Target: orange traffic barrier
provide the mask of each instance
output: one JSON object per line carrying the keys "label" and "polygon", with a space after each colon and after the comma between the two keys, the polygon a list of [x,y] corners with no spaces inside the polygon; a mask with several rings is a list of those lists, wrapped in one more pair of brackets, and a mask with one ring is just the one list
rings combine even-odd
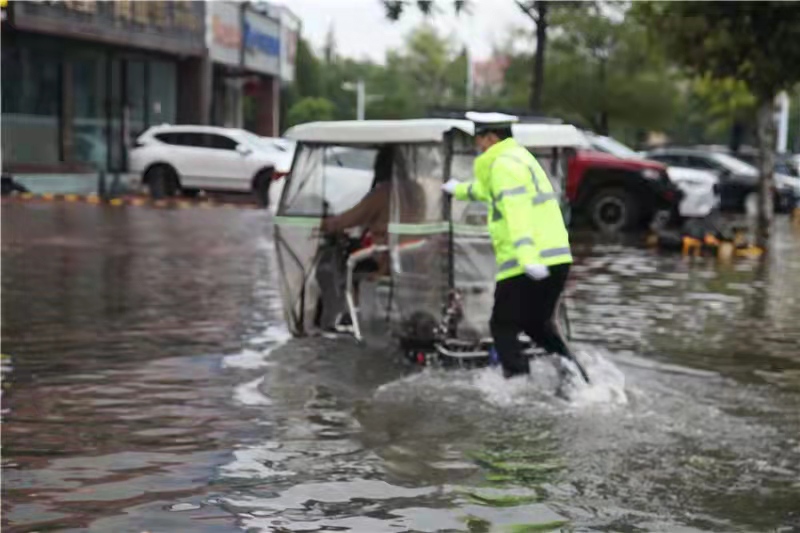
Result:
{"label": "orange traffic barrier", "polygon": [[702,246],[703,244],[701,240],[691,237],[683,237],[682,255],[686,256],[690,254],[696,256],[694,257],[699,257],[702,251]]}

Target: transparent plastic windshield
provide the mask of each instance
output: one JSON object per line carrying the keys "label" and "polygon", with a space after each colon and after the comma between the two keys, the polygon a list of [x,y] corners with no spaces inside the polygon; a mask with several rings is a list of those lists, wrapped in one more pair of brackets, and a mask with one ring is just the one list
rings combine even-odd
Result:
{"label": "transparent plastic windshield", "polygon": [[[319,317],[322,287],[318,281],[318,265],[331,255],[317,229],[323,217],[342,213],[357,204],[370,190],[375,176],[371,168],[375,155],[375,148],[323,146],[299,144],[291,172],[287,177],[274,222],[275,239],[280,270],[279,277],[285,316],[292,332],[297,335],[307,333],[314,327]],[[342,284],[344,274],[340,265],[326,265],[326,272],[336,271],[332,283]]]}
{"label": "transparent plastic windshield", "polygon": [[398,145],[395,154],[389,232],[390,258],[394,298],[399,320],[395,327],[401,329],[398,333],[402,335],[421,324],[438,323],[448,291],[448,226],[445,221],[442,186],[445,166],[445,147],[440,144]]}
{"label": "transparent plastic windshield", "polygon": [[[461,295],[463,310],[463,318],[458,330],[459,337],[475,340],[489,336],[489,320],[492,310],[496,270],[495,256],[488,230],[487,221],[488,205],[483,201],[463,201],[453,200],[452,213],[453,229],[454,279],[456,288]],[[452,162],[452,175],[462,181],[471,181],[475,179],[473,173],[474,161],[476,156],[472,139],[465,136],[459,136],[454,139]]]}

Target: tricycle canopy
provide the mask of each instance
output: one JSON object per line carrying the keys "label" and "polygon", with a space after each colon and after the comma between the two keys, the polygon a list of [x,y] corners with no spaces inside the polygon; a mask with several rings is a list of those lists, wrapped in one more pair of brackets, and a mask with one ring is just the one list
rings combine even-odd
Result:
{"label": "tricycle canopy", "polygon": [[365,145],[398,144],[443,142],[446,134],[452,130],[457,130],[469,136],[473,135],[474,127],[471,121],[450,119],[413,119],[411,120],[339,121],[313,122],[298,125],[287,130],[284,136],[299,142],[338,145]]}

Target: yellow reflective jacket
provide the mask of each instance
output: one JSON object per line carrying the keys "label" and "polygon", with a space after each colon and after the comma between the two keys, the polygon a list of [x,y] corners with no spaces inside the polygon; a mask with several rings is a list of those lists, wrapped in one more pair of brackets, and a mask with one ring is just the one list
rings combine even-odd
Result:
{"label": "yellow reflective jacket", "polygon": [[543,265],[550,266],[572,262],[569,240],[558,198],[545,172],[528,150],[521,146],[511,137],[495,144],[474,160],[475,181],[459,184],[453,195],[460,200],[485,201],[488,205],[488,227],[496,257],[498,271],[496,279],[499,281],[523,274],[525,265]]}

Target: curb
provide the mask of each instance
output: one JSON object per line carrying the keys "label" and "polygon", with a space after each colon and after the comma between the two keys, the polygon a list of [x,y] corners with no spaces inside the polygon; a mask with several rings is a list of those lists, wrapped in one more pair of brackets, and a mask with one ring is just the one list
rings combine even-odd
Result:
{"label": "curb", "polygon": [[167,199],[155,200],[147,197],[135,196],[125,196],[105,200],[96,194],[83,195],[71,194],[41,194],[23,193],[1,198],[3,203],[11,202],[16,203],[81,203],[95,205],[107,205],[113,207],[139,207],[173,209],[202,208],[230,208],[255,210],[260,208],[253,204],[229,202],[218,202],[211,199],[194,200],[190,199]]}

